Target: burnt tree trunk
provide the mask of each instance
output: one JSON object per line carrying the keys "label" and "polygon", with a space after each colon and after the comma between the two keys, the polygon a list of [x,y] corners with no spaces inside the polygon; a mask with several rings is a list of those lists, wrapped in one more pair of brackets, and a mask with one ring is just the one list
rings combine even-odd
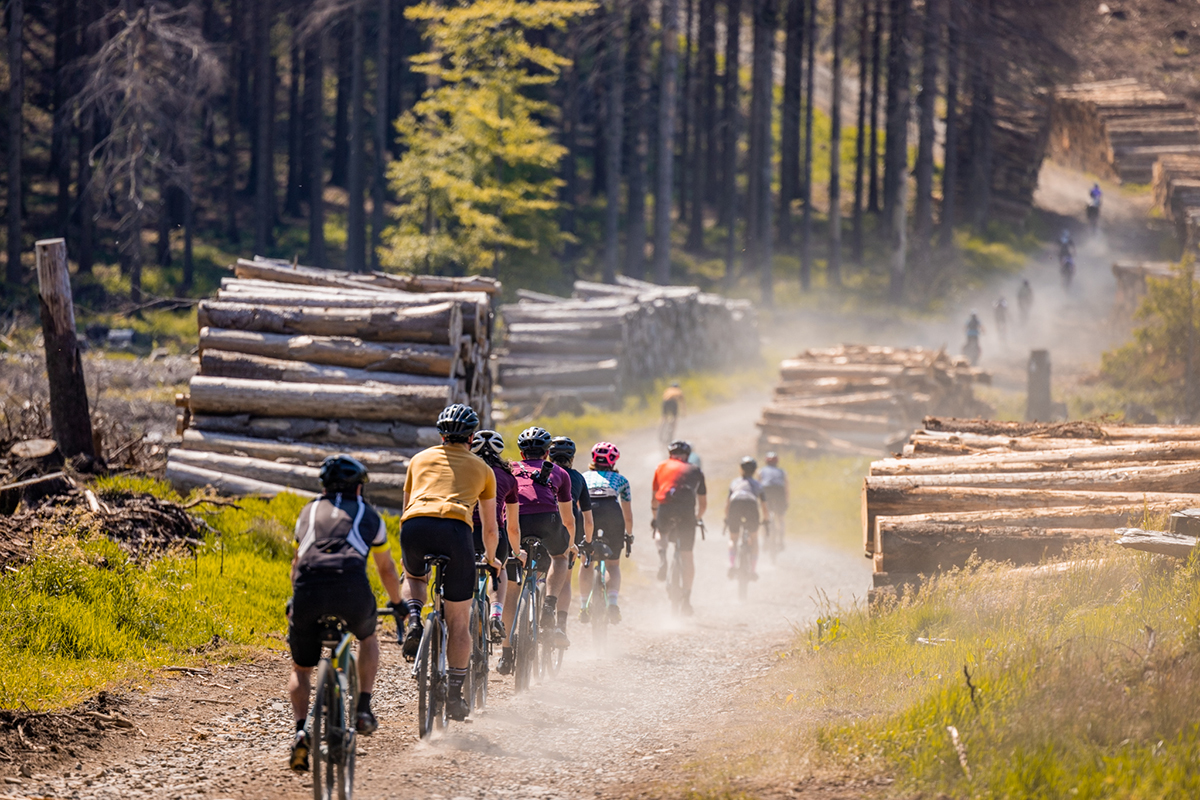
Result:
{"label": "burnt tree trunk", "polygon": [[989,214],[991,185],[994,113],[994,101],[992,67],[988,50],[992,45],[991,31],[993,0],[986,0],[976,12],[972,41],[973,45],[970,128],[969,132],[970,154],[967,195],[968,213],[971,224],[981,231],[986,225]]}
{"label": "burnt tree trunk", "polygon": [[239,0],[230,0],[230,23],[229,30],[231,73],[229,81],[225,154],[226,159],[225,192],[225,234],[229,241],[235,244],[240,241],[237,214],[237,186],[238,164],[237,133],[240,104],[241,82],[237,79],[238,65],[245,56],[240,44],[241,18]]}
{"label": "burnt tree trunk", "polygon": [[23,272],[21,264],[22,240],[22,184],[24,83],[23,79],[24,29],[24,0],[10,0],[8,20],[8,56],[9,80],[8,133],[7,250],[6,278],[9,284],[16,287],[22,280]]}
{"label": "burnt tree trunk", "polygon": [[[604,134],[604,169],[606,201],[605,220],[605,254],[603,266],[603,278],[606,283],[614,283],[619,267],[619,241],[622,138],[624,127],[624,98],[625,68],[623,47],[625,20],[623,0],[609,0],[607,35],[603,43],[605,95],[606,106],[603,121],[598,123]],[[627,263],[626,274],[632,274]]]}
{"label": "burnt tree trunk", "polygon": [[958,155],[959,133],[958,99],[959,91],[962,28],[961,28],[962,15],[958,8],[958,0],[950,0],[947,19],[948,35],[946,65],[947,72],[945,101],[946,105],[942,199],[940,222],[940,246],[946,248],[953,247],[957,200],[959,159]]}
{"label": "burnt tree trunk", "polygon": [[909,50],[908,46],[909,22],[912,0],[890,0],[890,27],[887,66],[886,131],[883,186],[883,209],[889,232],[896,233],[896,212],[903,185],[907,179],[908,129],[911,102]]}
{"label": "burnt tree trunk", "polygon": [[627,191],[626,250],[626,275],[639,279],[645,276],[645,250],[648,237],[645,216],[645,202],[647,190],[647,167],[649,147],[650,83],[649,46],[650,24],[649,4],[634,2],[631,10],[629,27],[630,47],[626,72],[633,94],[628,108],[630,141],[626,143],[629,155],[629,171]]}
{"label": "burnt tree trunk", "polygon": [[721,190],[722,201],[719,223],[727,228],[729,241],[727,249],[727,278],[733,279],[732,256],[737,249],[734,241],[737,207],[737,151],[740,134],[739,81],[741,13],[741,0],[726,0],[726,12],[725,70],[722,79],[723,90],[721,120],[722,159]]}
{"label": "burnt tree trunk", "polygon": [[303,174],[302,163],[303,139],[301,101],[301,77],[302,73],[301,48],[294,38],[289,49],[287,172],[284,213],[294,218],[302,216],[301,198],[303,187]]}
{"label": "burnt tree trunk", "polygon": [[778,0],[755,0],[752,106],[753,129],[757,135],[752,137],[751,182],[754,214],[747,219],[747,238],[751,245],[748,249],[757,263],[748,265],[759,270],[762,303],[768,307],[773,304],[773,275],[771,186],[773,142],[772,132],[774,41],[778,23]]}
{"label": "burnt tree trunk", "polygon": [[327,258],[324,237],[324,127],[323,84],[324,72],[322,55],[323,35],[317,33],[306,49],[305,64],[305,145],[308,153],[306,161],[309,171],[305,178],[309,211],[309,232],[308,257],[309,263],[317,267],[325,267]]}
{"label": "burnt tree trunk", "polygon": [[703,249],[704,220],[705,210],[716,195],[714,187],[716,141],[715,133],[716,100],[716,0],[699,0],[699,11],[696,62],[696,84],[697,106],[694,128],[695,134],[692,164],[694,183],[687,244],[689,250],[697,252]]}
{"label": "burnt tree trunk", "polygon": [[[95,145],[95,114],[93,108],[81,109],[79,120],[79,141],[77,189],[80,231],[78,259],[78,273],[91,274],[94,263],[95,228],[95,203],[92,182],[92,151]],[[94,53],[97,45],[95,33],[91,29],[97,14],[97,0],[85,0],[81,10],[82,48],[85,55],[89,56]]]}
{"label": "burnt tree trunk", "polygon": [[364,103],[365,87],[364,63],[365,51],[365,28],[363,16],[363,0],[356,0],[352,12],[352,70],[350,100],[350,107],[347,236],[346,269],[351,272],[366,272],[366,234],[365,185],[366,171],[364,137],[366,132]]}
{"label": "burnt tree trunk", "polygon": [[829,251],[827,273],[827,281],[830,286],[841,285],[842,233],[841,194],[841,156],[842,124],[841,120],[842,82],[842,29],[844,5],[845,0],[833,0],[832,71],[829,212]]}
{"label": "burnt tree trunk", "polygon": [[677,103],[679,0],[663,0],[662,15],[662,48],[660,60],[660,81],[657,160],[654,224],[654,261],[656,282],[665,285],[670,281],[670,243],[675,134]]}
{"label": "burnt tree trunk", "polygon": [[800,139],[803,75],[805,7],[807,0],[788,0],[785,22],[786,34],[784,60],[784,77],[780,125],[780,185],[778,235],[779,244],[785,248],[790,247],[793,238],[791,205],[800,195]]}
{"label": "burnt tree trunk", "polygon": [[808,0],[808,18],[806,50],[805,123],[804,143],[804,164],[802,176],[802,189],[803,205],[800,281],[802,290],[808,291],[811,286],[811,278],[813,261],[812,176],[815,79],[815,54],[818,22],[817,15],[817,0]]}
{"label": "burnt tree trunk", "polygon": [[347,187],[349,163],[349,127],[350,99],[353,68],[352,61],[352,34],[347,37],[343,23],[335,26],[337,84],[332,166],[330,183],[335,186]]}
{"label": "burnt tree trunk", "polygon": [[270,54],[270,31],[273,15],[272,0],[257,0],[256,7],[257,18],[255,28],[255,76],[254,81],[257,111],[255,139],[256,164],[254,202],[255,216],[255,234],[254,245],[257,254],[265,254],[273,242],[273,208],[272,195],[274,191],[273,168],[270,131],[274,113],[272,69]]}
{"label": "burnt tree trunk", "polygon": [[928,257],[933,225],[934,147],[935,129],[935,104],[937,95],[938,67],[940,56],[940,0],[926,0],[922,49],[922,69],[918,101],[919,123],[919,136],[917,157],[915,167],[916,191],[914,214],[914,246],[917,253],[917,264],[922,268],[928,267]]}
{"label": "burnt tree trunk", "polygon": [[63,456],[70,458],[77,455],[96,457],[85,380],[78,346],[65,239],[39,240],[35,246],[42,328],[45,348],[53,432]]}
{"label": "burnt tree trunk", "polygon": [[377,32],[377,51],[374,124],[372,195],[372,210],[370,256],[370,269],[380,270],[380,252],[382,245],[382,234],[386,223],[385,212],[387,181],[388,132],[391,119],[388,110],[390,93],[389,87],[391,56],[391,0],[379,0],[379,15]]}
{"label": "burnt tree trunk", "polygon": [[854,200],[852,222],[852,257],[855,263],[861,266],[864,261],[864,217],[867,107],[870,21],[870,0],[862,0],[861,13],[859,23],[859,58],[858,67],[859,85],[855,150],[855,167]]}
{"label": "burnt tree trunk", "polygon": [[885,0],[870,0],[874,5],[874,16],[871,46],[872,51],[871,62],[871,71],[870,134],[868,152],[868,172],[869,176],[868,195],[868,207],[871,212],[877,214],[881,213],[879,186],[879,138],[878,133],[880,90],[883,54],[882,32]]}

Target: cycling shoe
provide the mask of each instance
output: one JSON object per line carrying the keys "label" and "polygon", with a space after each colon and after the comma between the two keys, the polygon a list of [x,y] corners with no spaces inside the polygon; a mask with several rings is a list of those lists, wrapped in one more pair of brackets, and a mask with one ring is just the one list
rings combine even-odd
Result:
{"label": "cycling shoe", "polygon": [[356,718],[356,730],[360,735],[368,736],[374,733],[378,727],[378,723],[372,711],[368,709],[358,711]]}
{"label": "cycling shoe", "polygon": [[309,736],[306,730],[299,730],[295,734],[290,753],[289,764],[290,768],[294,771],[309,771],[309,761],[310,745]]}
{"label": "cycling shoe", "polygon": [[414,661],[418,652],[423,632],[423,627],[419,621],[410,621],[404,637],[402,649],[404,658],[408,661]]}
{"label": "cycling shoe", "polygon": [[505,639],[506,633],[503,621],[501,615],[493,615],[490,619],[490,639],[492,643],[500,643]]}

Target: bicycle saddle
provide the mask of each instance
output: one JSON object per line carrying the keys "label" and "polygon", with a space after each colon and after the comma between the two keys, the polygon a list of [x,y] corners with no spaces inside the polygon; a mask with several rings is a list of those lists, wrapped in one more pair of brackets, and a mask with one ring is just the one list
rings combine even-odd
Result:
{"label": "bicycle saddle", "polygon": [[548,571],[551,559],[551,556],[541,540],[535,537],[527,537],[522,539],[521,546],[524,551],[528,554],[529,560],[527,563],[536,567],[537,571],[542,572]]}
{"label": "bicycle saddle", "polygon": [[592,548],[593,560],[611,560],[615,557],[612,549],[602,540],[593,539],[592,544]]}
{"label": "bicycle saddle", "polygon": [[338,615],[324,615],[318,619],[317,623],[320,629],[320,638],[323,646],[332,647],[336,647],[340,642],[346,631],[346,621]]}

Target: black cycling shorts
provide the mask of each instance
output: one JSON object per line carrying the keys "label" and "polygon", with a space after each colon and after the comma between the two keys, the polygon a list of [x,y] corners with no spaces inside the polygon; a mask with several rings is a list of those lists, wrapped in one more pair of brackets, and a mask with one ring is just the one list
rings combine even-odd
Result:
{"label": "black cycling shorts", "polygon": [[376,626],[376,599],[365,574],[360,577],[339,576],[335,579],[320,576],[297,581],[294,587],[292,611],[288,633],[288,641],[293,661],[301,667],[313,667],[318,664],[322,650],[320,618],[329,615],[340,617],[346,624],[347,629],[360,641],[374,634]]}
{"label": "black cycling shorts", "polygon": [[475,551],[471,526],[459,520],[431,517],[414,517],[402,522],[400,537],[403,566],[407,573],[418,577],[426,575],[427,569],[424,559],[428,555],[437,555],[449,557],[450,561],[443,575],[443,596],[446,601],[456,602],[469,600],[473,598],[476,573],[475,562]]}
{"label": "black cycling shorts", "polygon": [[[503,564],[511,553],[511,545],[508,538],[508,533],[504,528],[500,528],[496,554],[496,558]],[[476,556],[482,556],[486,553],[483,540],[482,524],[475,526],[473,530],[474,545]]]}
{"label": "black cycling shorts", "polygon": [[763,486],[764,497],[769,508],[776,513],[786,510],[787,502],[785,486],[780,485]]}
{"label": "black cycling shorts", "polygon": [[738,536],[744,529],[753,534],[758,530],[760,523],[760,514],[758,500],[732,500],[729,505],[729,512],[726,522],[731,535]]}
{"label": "black cycling shorts", "polygon": [[522,538],[531,537],[539,538],[551,556],[559,556],[565,554],[570,544],[568,533],[562,522],[558,513],[554,512],[521,515],[519,519]]}
{"label": "black cycling shorts", "polygon": [[662,415],[665,417],[671,417],[673,418],[678,416],[678,402],[674,399],[667,399],[662,402]]}
{"label": "black cycling shorts", "polygon": [[664,503],[659,506],[656,518],[658,529],[666,542],[676,541],[681,552],[690,552],[694,550],[696,531],[696,517],[694,504],[689,503]]}
{"label": "black cycling shorts", "polygon": [[594,534],[593,541],[602,540],[613,552],[615,560],[619,558],[625,547],[625,527],[624,516],[618,501],[614,500],[593,501]]}

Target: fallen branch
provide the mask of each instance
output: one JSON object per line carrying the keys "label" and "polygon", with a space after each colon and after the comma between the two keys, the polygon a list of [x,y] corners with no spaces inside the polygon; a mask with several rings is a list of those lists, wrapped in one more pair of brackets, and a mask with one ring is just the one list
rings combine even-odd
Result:
{"label": "fallen branch", "polygon": [[211,676],[213,673],[209,670],[202,668],[195,668],[183,666],[166,666],[161,669],[168,672],[177,672],[189,675]]}

